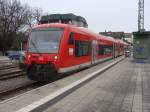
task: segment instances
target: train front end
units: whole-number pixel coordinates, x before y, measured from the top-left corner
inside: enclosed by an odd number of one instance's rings
[[[57,74],[57,72],[59,64],[59,51],[61,40],[61,39],[63,36],[64,29],[62,28],[52,28],[45,27],[47,28],[42,28],[36,27],[38,28],[33,28],[31,32],[30,37],[28,41],[27,51],[26,56],[27,74],[29,78],[29,79],[39,81],[48,81]]]

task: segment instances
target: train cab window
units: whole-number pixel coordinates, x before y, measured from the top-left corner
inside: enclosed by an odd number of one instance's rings
[[[70,45],[74,45],[74,41],[75,43],[74,38],[74,33],[71,32],[69,38],[68,44]]]
[[[75,56],[79,57],[82,56],[86,56],[90,55],[90,42],[84,41],[80,41],[76,40],[75,43]]]

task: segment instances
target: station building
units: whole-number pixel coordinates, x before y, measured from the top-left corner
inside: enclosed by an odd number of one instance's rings
[[[109,32],[105,31],[106,32],[100,32],[98,33],[106,36],[108,36],[119,39],[123,39],[125,35],[124,32],[115,32],[107,31]]]
[[[133,34],[131,33],[119,32],[115,32],[107,31],[109,32],[106,31],[104,32],[100,32],[98,33],[106,36],[109,36],[117,39],[121,39],[128,43],[128,44],[132,45],[133,43]]]
[[[71,13],[67,13],[69,14],[56,14],[46,15],[41,17],[40,24],[51,23],[59,23],[70,24],[74,25],[78,27],[86,27],[87,29],[88,25],[86,19],[83,17],[75,15]]]

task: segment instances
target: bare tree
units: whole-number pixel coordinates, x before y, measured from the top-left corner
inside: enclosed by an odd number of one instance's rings
[[[26,19],[27,17],[26,21],[26,25],[30,25],[29,26],[31,29],[34,23],[33,11],[34,10],[28,7],[27,10],[27,12],[26,17],[27,15]]]
[[[19,1],[15,0],[0,0],[0,50],[3,50],[4,51],[8,49],[12,46],[13,41],[16,36],[16,33],[20,27],[20,26],[25,24],[29,22],[28,21],[30,17],[33,18],[33,16],[32,17],[28,15],[33,15],[32,12],[30,11],[28,6],[26,5],[22,5]]]
[[[33,11],[33,17],[36,21],[37,25],[38,23],[39,25],[40,21],[43,11],[41,8],[34,8]]]
[[[31,29],[34,24],[39,24],[40,22],[41,17],[43,12],[41,8],[32,8],[28,7],[27,10],[28,8],[27,12],[28,12],[26,16],[27,16],[27,26],[28,24]]]
[[[30,29],[33,25],[33,24],[37,24],[41,21],[40,20],[43,10],[39,8],[31,8],[27,5],[23,5],[17,0],[0,0],[0,51],[4,51],[11,48],[12,44],[17,41],[15,40],[19,38],[17,37],[19,28],[24,25],[29,25]]]

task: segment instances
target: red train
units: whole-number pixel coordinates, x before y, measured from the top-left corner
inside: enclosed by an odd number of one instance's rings
[[[63,73],[70,72],[78,69],[82,69],[86,67],[90,67],[92,65],[103,61],[109,59],[114,58],[120,56],[124,54],[124,49],[126,45],[122,40],[116,40],[110,37],[108,37],[94,33],[85,28],[76,27],[72,25],[56,23],[52,24],[44,24],[36,26],[32,29],[30,38],[29,39],[27,47],[26,59],[27,69],[27,74],[30,79],[38,81],[46,81],[58,74]]]

